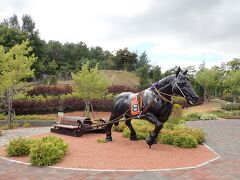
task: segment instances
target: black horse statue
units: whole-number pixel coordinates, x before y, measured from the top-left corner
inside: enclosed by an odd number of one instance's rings
[[[186,77],[187,71],[186,69],[183,73],[179,66],[175,75],[171,75],[164,78],[154,83],[151,87],[147,89],[142,92],[142,111],[138,118],[144,119],[155,125],[155,129],[153,131],[146,140],[146,142],[151,148],[151,145],[156,144],[156,139],[160,131],[163,127],[163,125],[168,119],[172,112],[173,105],[171,98],[173,94],[175,94],[184,97],[191,105],[196,104],[199,98],[193,89],[189,79]],[[109,122],[114,122],[115,120],[125,116],[126,120],[125,123],[130,130],[130,140],[137,140],[136,133],[131,123],[131,117],[133,117],[130,112],[130,106],[132,98],[137,96],[137,94],[130,92],[125,92],[120,94],[115,98],[113,103],[112,110]],[[112,141],[111,131],[113,123],[107,125],[106,130],[106,141]],[[118,125],[118,121],[113,124]]]

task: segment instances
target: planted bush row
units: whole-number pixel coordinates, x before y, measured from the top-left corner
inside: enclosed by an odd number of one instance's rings
[[[27,91],[27,95],[32,96],[36,96],[41,95],[46,96],[51,95],[56,96],[64,94],[72,93],[73,91],[73,87],[70,85],[37,85],[39,86],[34,86],[32,89]],[[118,94],[124,92],[137,92],[139,91],[135,88],[130,87],[123,85],[112,85],[108,87],[108,91],[109,93]]]
[[[13,103],[13,108],[14,108],[17,115],[32,114],[38,114],[55,113],[59,111],[65,111],[63,112],[72,111],[83,111],[85,107],[85,101],[79,98],[73,97],[68,97],[63,99],[59,98],[54,98],[42,100],[30,99],[22,99],[14,100]],[[111,110],[112,100],[93,100],[92,103],[93,103],[93,107],[95,111],[109,111]]]
[[[240,103],[224,103],[226,104],[222,104],[222,109],[229,111],[238,110],[240,110]]]
[[[27,91],[27,95],[32,96],[36,96],[41,95],[45,96],[50,95],[56,96],[64,94],[72,93],[73,91],[73,90],[72,86],[68,85],[37,85],[39,86],[34,86],[32,90]]]

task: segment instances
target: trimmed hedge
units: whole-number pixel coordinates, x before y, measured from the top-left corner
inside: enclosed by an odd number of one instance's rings
[[[36,96],[40,95],[47,96],[49,95],[56,96],[64,94],[72,93],[73,91],[73,90],[72,86],[68,85],[37,85],[39,86],[34,86],[32,90],[27,91],[27,95],[32,96]]]
[[[80,111],[84,110],[85,106],[85,101],[79,98],[75,97],[67,97],[63,99],[56,97],[54,98],[42,100],[32,99],[22,99],[14,100],[13,103],[13,108],[14,108],[17,115],[32,114],[39,114],[56,113],[60,110],[65,112],[70,111]],[[112,104],[112,100],[92,100],[94,111],[110,111],[111,109]]]

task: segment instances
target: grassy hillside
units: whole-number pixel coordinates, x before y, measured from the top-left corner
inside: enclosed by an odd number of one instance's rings
[[[126,85],[130,87],[134,87],[138,86],[139,82],[139,78],[135,73],[131,72],[122,71],[110,70],[99,70],[104,74],[111,80],[113,85]],[[72,85],[74,84],[73,81],[58,81],[58,84],[68,84]]]
[[[103,70],[100,72],[102,72],[111,80],[113,85],[122,85],[133,86],[137,86],[139,83],[139,78],[135,73],[123,71],[107,70]]]

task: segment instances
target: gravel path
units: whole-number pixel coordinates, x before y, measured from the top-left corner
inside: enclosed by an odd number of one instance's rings
[[[7,144],[10,140],[18,137],[25,137],[34,135],[38,134],[47,133],[50,131],[50,127],[41,127],[39,128],[24,128],[20,129],[6,130],[8,131],[4,130],[3,131],[3,136],[0,136],[0,146]]]
[[[235,180],[240,179],[240,133],[240,120],[219,120],[217,121],[202,121],[188,122],[188,125],[195,127],[200,127],[204,129],[208,136],[206,143],[222,156],[222,158],[218,160],[199,168],[186,170],[165,171],[153,172],[97,172],[85,171],[63,170],[50,168],[48,167],[44,168],[40,168],[24,165],[18,164],[4,160],[5,159],[0,159],[0,179],[69,179],[123,179],[121,180],[129,179],[133,180],[148,179],[148,180],[155,179],[190,179],[188,180],[197,179],[218,179]]]

